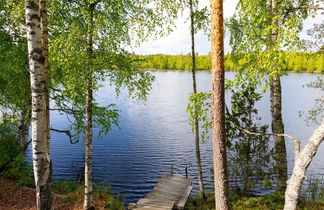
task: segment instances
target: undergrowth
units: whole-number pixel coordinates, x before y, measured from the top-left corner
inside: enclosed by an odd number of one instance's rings
[[[2,176],[16,180],[17,185],[20,186],[33,186],[32,172],[31,168],[27,165],[27,162],[25,157],[24,152],[16,142],[15,140],[15,136],[7,136],[0,139],[0,176]]]
[[[253,197],[243,197],[233,192],[230,192],[230,202],[232,206],[232,209],[237,210],[272,210],[283,209],[284,205],[284,193],[280,192],[276,192],[270,195],[265,196]],[[214,194],[211,193],[207,195],[206,201],[196,197],[194,199],[193,197],[189,198],[187,203],[184,209],[191,210],[208,210],[215,209],[215,199]],[[324,200],[320,201],[307,201],[301,199],[298,204],[298,209],[317,210],[324,209]]]
[[[124,205],[123,201],[120,198],[116,197],[118,198],[113,197],[111,192],[110,187],[106,186],[94,185],[93,188],[93,196],[94,204],[96,205],[103,206],[108,209],[115,210],[124,210]],[[53,184],[53,192],[57,194],[62,195],[64,196],[63,200],[67,202],[70,201],[74,201],[80,199],[82,200],[84,196],[84,185],[82,182],[64,181],[58,181]]]

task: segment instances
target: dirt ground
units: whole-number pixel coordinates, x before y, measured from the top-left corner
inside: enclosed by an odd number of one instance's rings
[[[15,182],[11,180],[6,178],[0,177],[0,210],[36,210],[35,190],[30,188],[18,187],[16,186]],[[54,209],[61,210],[79,210],[83,209],[83,205],[82,198],[75,200],[65,201],[61,198],[57,198],[55,195],[54,204]],[[95,208],[98,209],[104,209],[102,208]]]

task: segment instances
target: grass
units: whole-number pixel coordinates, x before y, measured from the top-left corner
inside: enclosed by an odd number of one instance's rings
[[[113,197],[111,192],[110,187],[106,186],[94,185],[93,188],[93,200],[95,205],[98,206],[103,206],[108,209],[115,210],[124,210],[124,204],[122,200],[121,199],[117,197],[118,198]],[[57,194],[65,196],[63,198],[65,202],[71,201],[82,200],[84,196],[84,184],[80,182],[64,181],[60,181],[62,182],[55,182],[53,185],[53,191],[56,195]]]
[[[284,205],[284,194],[281,192],[276,192],[270,195],[265,196],[253,197],[242,197],[236,193],[230,192],[230,202],[232,206],[232,209],[239,210],[272,210],[283,209]],[[199,198],[190,197],[184,209],[191,210],[206,210],[215,209],[215,201],[214,194],[208,194],[205,201]],[[317,210],[324,209],[324,200],[320,201],[312,201],[300,200],[298,204],[298,209]]]
[[[324,177],[310,177],[304,181],[308,184],[304,185],[303,186],[301,196],[304,200],[313,201],[324,201]]]

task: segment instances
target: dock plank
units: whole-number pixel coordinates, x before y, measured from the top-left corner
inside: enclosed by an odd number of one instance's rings
[[[186,190],[184,195],[183,196],[179,201],[178,204],[177,203],[178,208],[183,209],[190,194],[192,189],[192,186],[188,186]]]
[[[161,178],[152,191],[147,194],[145,198],[139,199],[134,208],[131,209],[141,210],[139,209],[146,210],[166,210],[179,209],[183,209],[192,189],[192,179],[183,177],[179,175],[164,174]]]

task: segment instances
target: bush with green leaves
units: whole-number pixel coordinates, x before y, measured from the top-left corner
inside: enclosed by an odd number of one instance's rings
[[[7,136],[14,135],[16,131],[16,126],[18,123],[16,117],[7,113],[0,113],[0,138],[2,138]]]
[[[261,118],[258,115],[258,111],[255,107],[256,102],[261,99],[261,94],[257,93],[258,84],[256,82],[252,82],[248,75],[243,74],[238,80],[236,80],[228,90],[231,94],[231,107],[226,109],[226,128],[228,155],[228,168],[230,176],[234,180],[237,187],[238,188],[242,189],[242,195],[247,196],[250,190],[256,186],[256,184],[261,184],[266,187],[270,186],[270,180],[271,168],[273,151],[270,147],[269,142],[269,136],[263,135],[252,135],[245,132],[244,129],[256,133],[266,133],[268,126],[260,123]]]
[[[17,185],[21,186],[24,185],[32,185],[32,182],[31,169],[27,164],[27,162],[23,151],[15,141],[15,136],[8,136],[0,139],[0,176],[3,176],[17,180]]]

